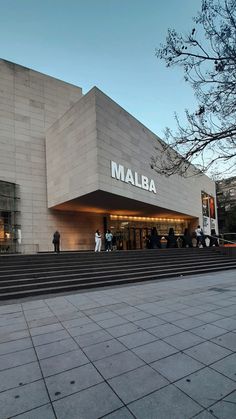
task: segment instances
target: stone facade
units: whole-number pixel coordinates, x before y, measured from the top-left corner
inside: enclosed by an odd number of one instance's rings
[[[160,139],[133,117],[98,89],[94,88],[83,97],[81,88],[0,59],[0,142],[1,146],[0,163],[0,181],[7,181],[19,185],[20,197],[21,252],[47,251],[52,249],[52,234],[57,229],[61,232],[63,250],[83,250],[92,249],[94,244],[94,231],[98,228],[103,230],[105,215],[116,214],[150,215],[155,216],[166,213],[172,214],[172,217],[180,215],[192,219],[192,225],[202,221],[201,190],[215,197],[215,184],[206,176],[195,177],[184,179],[178,176],[167,178],[158,175],[150,168],[150,159],[159,143]],[[156,194],[111,177],[111,161],[153,180],[156,187]]]

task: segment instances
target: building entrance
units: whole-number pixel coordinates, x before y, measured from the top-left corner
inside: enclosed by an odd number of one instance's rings
[[[155,227],[158,235],[161,239],[163,247],[165,247],[165,236],[167,236],[170,228],[174,229],[176,235],[180,236],[184,233],[184,229],[189,227],[188,220],[180,219],[155,218],[141,217],[135,217],[127,216],[127,217],[111,215],[109,222],[109,228],[112,233],[114,238],[113,243],[117,250],[126,250],[143,249],[147,248],[148,237],[149,238],[151,234],[152,228]]]

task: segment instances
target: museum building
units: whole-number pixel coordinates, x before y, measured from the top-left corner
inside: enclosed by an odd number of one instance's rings
[[[94,248],[94,233],[99,228],[103,235],[106,229],[110,229],[115,237],[117,249],[141,249],[145,247],[145,239],[154,226],[161,236],[167,235],[170,227],[174,228],[176,234],[181,235],[186,227],[193,231],[199,223],[207,234],[213,228],[217,229],[217,216],[215,208],[215,183],[205,175],[193,176],[185,178],[175,175],[168,178],[157,173],[150,167],[151,157],[161,152],[160,139],[141,123],[96,87],[83,96],[81,88],[21,66],[4,60],[0,60],[0,252],[13,252],[32,253],[52,250],[52,237],[55,230],[61,232],[61,250],[90,250]]]

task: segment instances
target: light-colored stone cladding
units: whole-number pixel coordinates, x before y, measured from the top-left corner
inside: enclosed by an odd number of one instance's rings
[[[98,189],[98,170],[97,147],[96,114],[94,91],[91,91],[70,108],[64,115],[49,128],[46,134],[47,181],[48,201],[49,208],[87,194]]]
[[[54,230],[62,228],[65,233],[64,243],[65,248],[69,248],[69,233],[76,225],[81,226],[81,221],[74,223],[68,214],[48,210],[46,184],[45,131],[76,102],[82,97],[82,89],[51,77],[13,63],[4,60],[0,60],[0,172],[0,180],[11,182],[18,184],[20,189],[20,220],[22,232],[22,240],[21,251],[32,252],[39,250],[48,250],[52,247],[51,236]]]
[[[121,107],[95,87],[88,93],[48,130],[46,143],[47,147],[48,197],[49,207],[59,205],[98,190],[122,197],[127,198],[197,218],[202,222],[201,190],[215,197],[215,183],[205,175],[183,178],[177,175],[168,178],[158,175],[150,166],[151,158],[160,148],[160,139]],[[156,186],[157,194],[151,192],[113,178],[111,174],[111,160],[121,165],[149,178],[154,180]],[[51,164],[53,154],[54,158],[53,164]]]
[[[129,198],[141,203],[163,208],[202,219],[201,198],[202,190],[215,197],[215,185],[207,176],[184,179],[178,176],[167,178],[158,175],[150,168],[150,159],[159,143],[159,138],[98,89],[94,88],[84,96],[80,88],[18,65],[0,59],[0,180],[17,183],[20,190],[20,220],[22,235],[21,252],[52,251],[52,234],[57,228],[61,234],[62,250],[86,250],[94,248],[94,231],[99,228],[103,232],[103,216],[109,212],[109,207],[100,202],[100,214],[91,210],[98,203],[84,200],[83,212],[63,210],[63,204],[72,201],[74,210],[79,200],[98,190],[121,198]],[[111,177],[111,160],[155,180],[156,194],[117,180]],[[96,194],[96,199],[101,201],[105,195]]]
[[[215,182],[205,175],[198,176],[194,176],[186,178],[176,175],[169,177],[158,175],[150,166],[151,156],[156,155],[160,149],[160,139],[147,128],[126,111],[95,87],[94,91],[96,106],[96,121],[97,133],[98,161],[99,189],[129,198],[196,217],[202,220],[201,190],[215,197]],[[119,163],[135,172],[142,174],[155,181],[157,193],[153,193],[120,181],[111,177],[111,160]]]

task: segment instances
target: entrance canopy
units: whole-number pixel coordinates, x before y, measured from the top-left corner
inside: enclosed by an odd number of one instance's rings
[[[53,209],[65,211],[72,211],[119,215],[127,216],[169,218],[173,219],[196,220],[196,217],[186,214],[177,212],[170,209],[160,207],[141,202],[137,200],[127,198],[103,191],[99,190],[83,196],[66,202],[59,205],[54,206]]]

